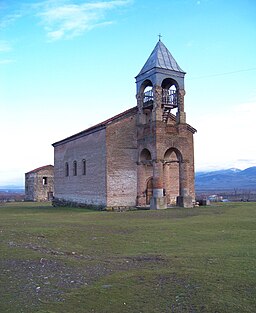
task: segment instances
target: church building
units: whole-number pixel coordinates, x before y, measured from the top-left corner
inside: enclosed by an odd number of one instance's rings
[[[159,39],[153,51],[135,79],[137,88],[136,94],[137,102],[136,106],[109,119],[69,137],[54,143],[54,203],[58,205],[72,204],[77,205],[91,205],[99,207],[121,208],[130,207],[149,207],[153,209],[160,209],[175,205],[182,207],[192,207],[195,198],[194,181],[194,151],[193,136],[196,131],[193,127],[186,123],[186,114],[184,108],[184,78],[185,74],[161,40]]]
[[[53,199],[54,185],[54,169],[53,165],[47,165],[35,169],[25,173],[25,201],[33,201],[37,202],[46,201],[52,201]]]

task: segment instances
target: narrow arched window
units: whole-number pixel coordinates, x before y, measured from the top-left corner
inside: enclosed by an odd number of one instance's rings
[[[86,161],[84,158],[82,161],[82,174],[85,175],[86,175]]]
[[[74,161],[73,164],[73,175],[76,176],[77,176],[77,161]]]
[[[67,161],[65,164],[65,175],[66,177],[69,176],[69,165]]]

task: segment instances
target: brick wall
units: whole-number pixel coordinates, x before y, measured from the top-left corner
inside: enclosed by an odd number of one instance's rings
[[[137,140],[136,119],[136,115],[133,114],[107,126],[107,132],[106,136],[107,140],[107,206],[136,206],[137,186]]]
[[[54,150],[55,178],[55,199],[64,200],[68,202],[97,205],[106,205],[106,136],[105,129],[102,129],[77,139],[55,146]],[[77,161],[77,175],[74,177],[73,168],[73,162]],[[83,160],[86,160],[86,175],[83,174]],[[67,162],[69,166],[69,176],[66,176],[66,170],[65,165]]]
[[[157,154],[160,159],[165,159],[164,156],[166,152],[169,148],[175,149],[181,153],[184,164],[183,162],[180,167],[185,167],[187,176],[186,181],[186,185],[189,192],[193,199],[195,198],[194,183],[194,152],[193,133],[188,129],[187,124],[181,124],[173,128],[162,126],[164,127],[160,127],[159,132],[157,135]],[[179,172],[178,165],[175,163],[169,165],[170,180],[167,181],[170,196],[173,200],[179,193]],[[176,156],[173,152],[171,159],[175,160]]]
[[[186,189],[188,194],[194,198],[194,179],[193,132],[189,130],[187,124],[176,124],[174,120],[167,125],[161,121],[156,121],[154,125],[136,125],[137,113],[133,111],[108,123],[105,128],[80,137],[55,145],[55,198],[79,204],[99,205],[113,207],[136,206],[137,195],[142,205],[146,204],[146,194],[147,182],[153,175],[153,164],[157,163],[158,167],[162,166],[159,178],[166,194],[168,203],[174,204],[180,191],[180,172],[178,163],[172,163],[166,164],[166,161],[179,161],[175,153],[167,160],[165,152],[169,149],[176,149],[182,156],[181,168],[183,172],[182,177],[186,176],[182,186]],[[139,153],[146,147],[151,153],[152,160],[150,164],[140,164],[142,176],[137,181],[137,163],[139,159]],[[73,161],[77,161],[77,176],[73,172]],[[86,160],[86,175],[83,175],[83,160]],[[69,175],[66,176],[65,163],[69,164]],[[140,191],[137,193],[137,186]]]
[[[194,183],[194,154],[193,133],[188,128],[187,124],[179,124],[177,125],[175,120],[170,119],[167,125],[164,122],[160,121],[151,122],[151,125],[140,125],[140,129],[138,137],[138,144],[139,152],[146,148],[151,152],[152,160],[158,160],[158,166],[163,166],[163,171],[162,182],[168,204],[174,205],[176,203],[176,199],[180,192],[180,171],[178,162],[172,162],[174,161],[178,161],[177,155],[174,151],[181,155],[183,162],[180,164],[183,177],[186,174],[185,187],[188,191],[188,193],[193,199],[195,198]],[[143,175],[143,179],[139,179],[139,184],[138,189],[143,192],[146,188],[146,183],[149,177],[152,176],[152,168],[148,165],[142,165],[144,169]],[[168,157],[165,155],[169,148],[173,151]],[[145,204],[145,199],[140,199],[141,205]],[[140,196],[143,197],[143,195],[140,191]],[[170,163],[166,163],[166,161],[171,161]]]

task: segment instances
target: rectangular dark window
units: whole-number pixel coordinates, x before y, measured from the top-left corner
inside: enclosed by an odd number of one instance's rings
[[[67,161],[65,164],[65,175],[66,177],[69,176],[69,165]]]
[[[73,175],[76,176],[77,176],[77,161],[74,161],[73,164]]]
[[[47,177],[43,177],[43,185],[47,185],[48,181],[47,183]]]
[[[82,161],[82,174],[85,175],[86,175],[86,161],[84,158]]]

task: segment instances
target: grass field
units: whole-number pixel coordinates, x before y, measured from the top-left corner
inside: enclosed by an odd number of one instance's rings
[[[0,312],[79,313],[83,312],[106,313],[181,313],[256,313],[256,251],[255,247],[256,237],[256,203],[231,203],[191,209],[173,209],[153,211],[113,212],[98,212],[75,208],[53,208],[49,204],[27,203],[13,203],[0,206],[0,252]]]

